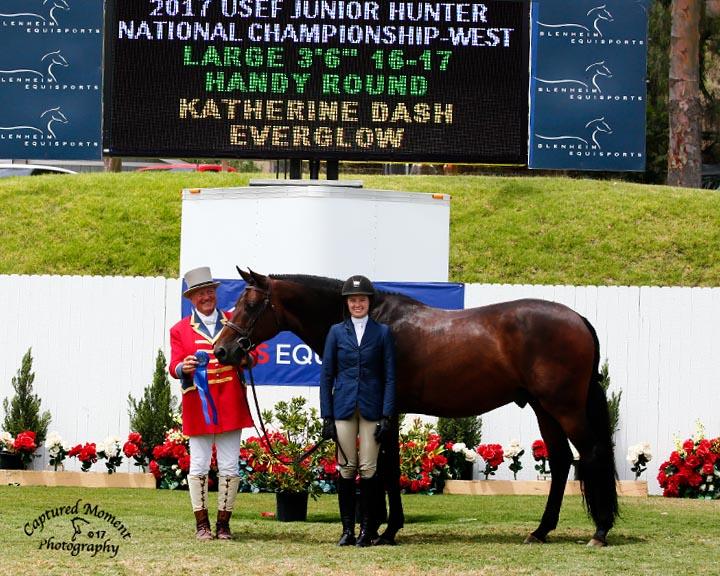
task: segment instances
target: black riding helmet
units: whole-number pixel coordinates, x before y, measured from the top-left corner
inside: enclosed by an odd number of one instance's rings
[[[344,282],[342,289],[342,296],[345,297],[353,295],[366,295],[370,297],[375,296],[375,291],[371,282],[367,277],[360,275],[353,275]]]

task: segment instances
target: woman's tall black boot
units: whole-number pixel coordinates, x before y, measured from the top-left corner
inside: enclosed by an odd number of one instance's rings
[[[337,490],[340,514],[343,530],[341,537],[336,545],[341,546],[346,546],[355,545],[356,539],[354,534],[355,530],[355,479],[347,479],[340,477],[337,482]]]
[[[375,517],[376,513],[378,479],[376,475],[371,478],[360,480],[360,498],[362,514],[360,521],[360,532],[356,544],[359,547],[364,547],[371,546],[377,537],[377,522]]]

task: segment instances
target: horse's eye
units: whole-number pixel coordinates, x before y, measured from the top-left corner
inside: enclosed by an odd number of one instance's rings
[[[246,303],[246,307],[248,310],[252,310],[253,309],[257,306],[257,302],[253,301],[247,301]]]

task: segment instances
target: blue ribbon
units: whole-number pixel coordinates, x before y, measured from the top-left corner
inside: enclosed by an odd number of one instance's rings
[[[198,364],[194,374],[194,382],[199,394],[204,418],[207,425],[213,424],[218,425],[217,410],[209,389],[207,370],[207,366],[209,362],[209,356],[207,352],[198,350],[195,354]],[[213,414],[211,419],[210,411]]]

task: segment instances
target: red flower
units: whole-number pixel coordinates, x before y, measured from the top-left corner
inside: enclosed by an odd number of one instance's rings
[[[130,434],[128,434],[128,442],[132,442],[134,444],[142,444],[142,436],[137,432],[130,432]]]
[[[187,456],[183,456],[178,459],[178,467],[185,472],[189,472],[190,463],[190,459],[189,455],[185,455]]]
[[[150,471],[156,479],[160,479],[161,477],[161,471],[160,471],[158,463],[154,460],[150,461],[149,466]]]
[[[82,445],[78,444],[70,449],[68,453],[68,457],[74,457],[78,455],[82,449]]]
[[[548,454],[546,446],[543,440],[536,440],[532,445],[532,452],[534,460],[540,460],[548,458]]]
[[[123,448],[123,452],[126,457],[133,457],[140,452],[138,445],[130,441],[129,441],[124,444]]]
[[[37,447],[35,443],[35,433],[32,431],[25,431],[19,433],[15,439],[14,444],[14,449],[18,451],[24,452],[31,453],[35,451]]]

